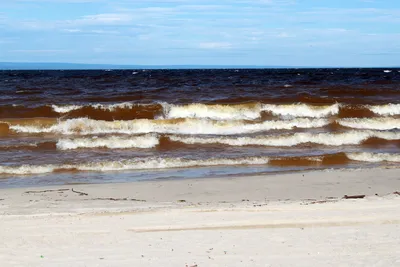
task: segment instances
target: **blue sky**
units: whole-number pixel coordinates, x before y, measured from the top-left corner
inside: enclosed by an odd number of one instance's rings
[[[0,0],[0,61],[15,62],[59,62],[154,65],[274,65],[297,66],[400,66],[400,0],[394,0],[202,0],[4,0]]]

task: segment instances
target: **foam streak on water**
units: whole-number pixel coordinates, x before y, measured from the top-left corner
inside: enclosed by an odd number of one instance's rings
[[[85,135],[96,134],[140,134],[153,133],[176,134],[190,134],[194,135],[215,134],[227,135],[253,133],[272,130],[300,128],[310,128],[321,127],[329,124],[329,120],[301,118],[290,120],[275,120],[251,123],[244,121],[217,121],[202,119],[181,119],[159,120],[151,120],[145,119],[130,121],[100,121],[83,118],[79,119],[71,119],[59,122],[54,125],[48,127],[27,125],[11,124],[9,128],[18,133],[55,133],[68,135],[75,134]]]
[[[331,159],[336,157],[336,160],[349,160],[369,162],[400,162],[400,154],[378,153],[353,153],[325,155],[310,157],[291,157],[281,158],[277,157],[273,158],[263,157],[231,158],[214,158],[194,160],[181,158],[142,158],[116,161],[94,162],[75,164],[53,165],[32,165],[10,166],[0,166],[0,174],[17,174],[21,175],[34,174],[41,174],[53,172],[85,171],[105,172],[135,170],[163,169],[195,167],[214,166],[228,166],[251,165],[282,164],[307,164],[320,165],[325,164],[328,166],[336,163]]]

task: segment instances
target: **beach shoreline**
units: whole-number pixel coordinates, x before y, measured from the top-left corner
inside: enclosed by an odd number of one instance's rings
[[[7,240],[0,245],[0,262],[2,266],[188,266],[339,266],[394,266],[400,262],[396,247],[400,241],[400,221],[397,215],[400,208],[400,169],[377,169],[317,171],[246,177],[241,177],[133,182],[116,184],[88,184],[0,189],[0,240]]]
[[[340,263],[344,266],[394,266],[400,262],[400,258],[396,252],[396,246],[400,241],[400,221],[397,215],[400,208],[400,169],[377,169],[318,171],[245,177],[130,182],[118,184],[88,184],[0,189],[0,240],[8,240],[0,245],[0,262],[2,266],[197,266],[316,266],[336,266]]]
[[[390,194],[392,190],[400,189],[400,168],[392,167],[377,167],[379,168],[355,169],[320,169],[260,174],[220,176],[214,177],[143,180],[113,183],[73,183],[69,184],[9,187],[0,188],[3,200],[17,203],[19,199],[24,201],[32,197],[44,196],[40,192],[48,193],[52,192],[61,194],[63,198],[58,198],[58,194],[48,195],[55,200],[64,202],[81,200],[83,195],[87,201],[91,198],[136,199],[140,202],[155,203],[174,203],[178,201],[194,203],[198,202],[219,203],[217,202],[235,203],[245,200],[258,202],[263,201],[280,201],[284,200],[297,201],[308,199],[339,198],[345,195],[381,195]],[[73,190],[82,193],[74,193]]]

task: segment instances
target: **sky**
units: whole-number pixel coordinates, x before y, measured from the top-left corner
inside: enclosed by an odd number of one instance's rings
[[[373,67],[400,66],[400,0],[218,0],[34,0],[0,0],[0,62],[58,62],[104,64],[152,65],[247,65],[270,66],[308,66]]]

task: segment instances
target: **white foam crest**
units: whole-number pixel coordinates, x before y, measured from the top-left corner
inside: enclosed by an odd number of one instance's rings
[[[340,104],[336,104],[327,106],[313,106],[301,103],[297,104],[287,105],[263,104],[221,105],[192,104],[186,105],[172,105],[163,103],[163,104],[165,118],[206,118],[216,120],[251,120],[260,119],[262,111],[267,111],[272,113],[275,115],[295,117],[302,117],[321,118],[331,116],[339,113]]]
[[[252,120],[260,118],[261,114],[261,104],[226,105],[209,105],[197,103],[198,104],[180,105],[175,105],[163,103],[162,105],[164,110],[164,117],[169,119],[180,118],[201,118],[217,120]]]
[[[379,115],[392,115],[390,116],[396,115],[400,115],[400,104],[395,104],[389,103],[391,104],[382,105],[378,105],[368,106],[369,109],[373,112]]]
[[[22,165],[20,166],[15,166],[17,167],[11,166],[0,166],[0,174],[14,174],[18,175],[33,174],[40,174],[53,172],[57,167],[56,165]]]
[[[122,137],[118,136],[102,137],[83,138],[65,139],[61,139],[56,143],[57,149],[64,150],[71,150],[81,148],[104,148],[115,149],[138,148],[153,148],[159,144],[159,140],[157,136],[153,135],[144,135],[146,136]]]
[[[88,171],[107,171],[130,170],[164,169],[172,168],[195,167],[211,166],[242,165],[256,165],[267,164],[269,160],[267,157],[249,157],[247,158],[238,158],[234,159],[222,158],[215,158],[200,160],[190,160],[179,158],[154,158],[138,159],[121,161],[105,162],[84,164],[74,167],[79,170]]]
[[[106,104],[99,104],[91,105],[93,108],[105,110],[111,111],[115,111],[117,109],[129,109],[135,106],[139,106],[139,104],[136,104],[135,104],[128,102],[124,102],[122,103],[114,104],[110,104],[104,105]],[[144,105],[143,106],[146,104],[141,104],[140,105]]]
[[[400,154],[380,153],[376,153],[362,152],[360,153],[346,153],[347,157],[352,160],[358,161],[371,162],[381,162],[385,161],[390,162],[400,162]]]
[[[384,117],[382,118],[348,118],[337,120],[338,123],[343,126],[351,128],[360,129],[384,130],[400,129],[400,119],[388,117]]]
[[[52,172],[58,169],[64,169],[66,170],[71,169],[83,171],[98,171],[103,172],[112,171],[135,170],[162,169],[176,168],[193,167],[219,166],[256,165],[260,165],[267,164],[269,160],[267,157],[249,157],[245,158],[235,158],[231,159],[227,158],[215,158],[200,160],[192,160],[181,158],[147,158],[116,161],[98,162],[80,164],[58,165],[33,165],[11,166],[0,166],[0,174],[15,174],[19,175],[36,174],[40,174]]]
[[[31,126],[11,125],[10,129],[18,132],[37,133],[43,132],[43,133],[78,134],[86,135],[91,134],[105,134],[109,133],[132,134],[160,133],[173,134],[213,134],[226,135],[247,133],[251,133],[276,129],[291,129],[295,127],[302,128],[312,128],[326,126],[330,122],[324,119],[317,119],[299,118],[291,120],[284,120],[265,121],[261,123],[247,123],[243,121],[218,121],[194,119],[170,120],[153,120],[143,119],[127,121],[101,121],[83,118],[60,121],[56,124],[49,127]]]
[[[297,103],[299,104],[281,105],[269,104],[265,104],[261,107],[263,111],[268,111],[275,115],[295,117],[304,117],[321,118],[330,116],[338,114],[340,106],[338,103],[332,105],[326,106],[313,106],[302,103]]]
[[[140,106],[138,105],[144,106],[148,104],[136,104],[128,102],[122,102],[124,103],[108,104],[96,104],[88,105],[91,107],[97,109],[105,110],[110,111],[114,111],[117,109],[129,109],[135,106]],[[86,107],[82,105],[63,105],[65,106],[52,105],[52,107],[55,112],[62,113],[67,113],[74,110],[80,109]]]
[[[44,127],[33,125],[9,125],[9,129],[10,129],[16,132],[25,133],[48,133],[52,132],[52,127],[54,126],[48,127]]]
[[[64,106],[52,105],[52,108],[55,112],[60,113],[68,113],[68,112],[82,108],[84,106],[76,105],[66,105]]]
[[[306,143],[312,143],[330,146],[353,145],[359,144],[366,139],[373,137],[377,137],[389,140],[395,140],[400,139],[400,133],[366,131],[365,131],[351,131],[337,134],[329,133],[297,133],[290,135],[284,135],[256,137],[200,137],[190,137],[172,136],[168,137],[173,141],[176,141],[188,144],[223,144],[233,146],[260,145],[258,146],[282,146],[284,147],[293,146]]]

